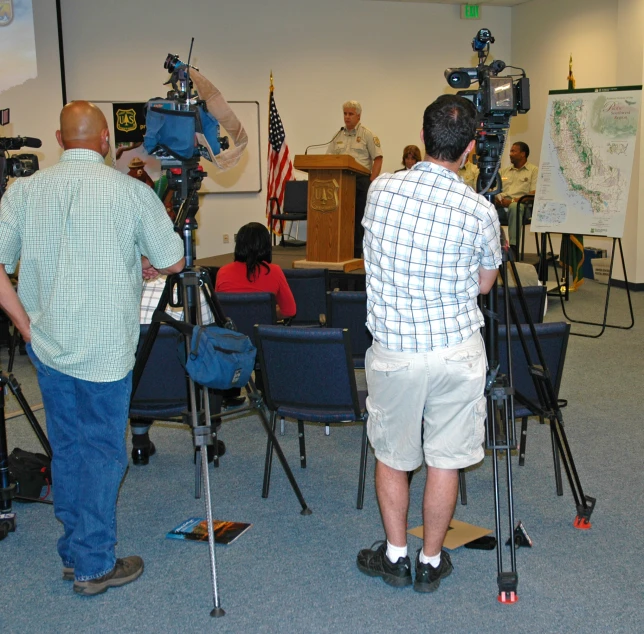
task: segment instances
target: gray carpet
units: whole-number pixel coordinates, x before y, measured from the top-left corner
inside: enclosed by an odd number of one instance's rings
[[[561,394],[570,403],[563,411],[567,433],[585,492],[598,498],[590,532],[574,530],[575,507],[566,481],[563,498],[555,495],[549,429],[533,421],[529,427],[526,466],[514,466],[516,517],[524,522],[535,546],[517,550],[519,602],[512,606],[497,603],[496,553],[460,548],[452,553],[455,571],[433,595],[419,595],[410,588],[398,590],[360,574],[354,564],[357,551],[384,537],[373,487],[373,457],[370,452],[365,507],[360,512],[355,508],[359,461],[360,429],[356,426],[334,428],[327,438],[322,427],[307,424],[308,469],[299,469],[296,424],[288,422],[283,447],[313,514],[304,518],[279,464],[275,462],[269,499],[261,499],[265,434],[255,416],[225,421],[220,435],[228,449],[219,469],[211,470],[214,511],[217,518],[251,522],[253,527],[234,544],[217,548],[220,596],[226,616],[212,620],[207,545],[165,539],[165,533],[187,517],[203,515],[203,501],[194,499],[194,474],[190,433],[180,425],[156,424],[151,433],[158,450],[147,467],[130,467],[120,492],[118,555],[139,554],[145,559],[146,571],[137,582],[90,599],[73,595],[70,582],[63,582],[55,545],[60,529],[49,506],[15,503],[19,529],[0,543],[0,629],[3,633],[68,632],[385,632],[422,631],[445,632],[644,632],[642,568],[642,455],[644,436],[639,392],[644,371],[644,294],[633,295],[637,323],[631,331],[609,329],[599,340],[571,336]],[[456,519],[494,528],[491,462],[488,456],[483,464],[467,473],[469,505],[456,507]],[[589,281],[569,300],[569,317],[589,320],[601,318],[606,287]],[[7,420],[9,448],[38,449],[38,444],[24,416]],[[33,371],[25,357],[20,357],[14,370],[31,405],[41,402]],[[421,524],[420,507],[424,477],[420,472],[413,480],[409,526]],[[613,289],[609,317],[616,323],[626,322],[626,291]],[[551,298],[547,321],[561,320],[561,307]],[[18,409],[13,397],[7,398],[6,412]],[[414,554],[421,540],[409,537],[410,551]],[[594,329],[573,325],[573,331]]]

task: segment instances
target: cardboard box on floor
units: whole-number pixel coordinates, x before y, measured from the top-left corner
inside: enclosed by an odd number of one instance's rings
[[[466,523],[458,520],[452,519],[444,541],[443,546],[448,549],[453,550],[480,537],[491,534],[492,530]],[[408,530],[408,533],[423,539],[423,525]]]

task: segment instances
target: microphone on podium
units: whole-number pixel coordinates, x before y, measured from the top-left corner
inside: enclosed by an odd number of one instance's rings
[[[308,153],[308,149],[312,148],[313,147],[319,147],[327,145],[333,141],[335,140],[338,135],[339,134],[345,130],[345,126],[342,126],[339,131],[335,133],[335,134],[329,142],[318,144],[309,145],[305,150],[304,154],[306,155]]]

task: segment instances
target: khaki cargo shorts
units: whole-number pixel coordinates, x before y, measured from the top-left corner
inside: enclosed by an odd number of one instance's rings
[[[484,456],[483,443],[485,434],[486,400],[484,393],[487,365],[484,344],[479,331],[464,342],[449,348],[417,353],[391,351],[376,342],[367,350],[365,366],[368,394],[366,404],[368,412],[368,437],[378,460],[394,469],[404,471],[414,470],[425,461],[429,466],[445,469],[465,468],[481,461]]]

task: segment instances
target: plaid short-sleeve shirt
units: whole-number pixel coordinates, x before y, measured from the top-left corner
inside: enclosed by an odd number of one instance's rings
[[[85,148],[64,151],[59,163],[27,178],[17,179],[6,191],[0,209],[0,262],[12,273],[20,259],[18,294],[30,319],[33,349],[43,363],[73,377],[94,382],[120,381],[132,368],[139,335],[139,311],[142,284],[141,255],[146,255],[155,268],[166,268],[178,262],[184,254],[182,240],[176,233],[162,203],[150,187],[105,165],[101,155]]]
[[[367,325],[375,340],[390,350],[420,352],[453,346],[467,339],[483,325],[483,319],[477,305],[479,268],[494,269],[501,265],[500,228],[497,214],[493,205],[477,194],[452,171],[431,162],[420,162],[407,171],[379,176],[370,186],[364,220],[364,253],[367,288]]]

